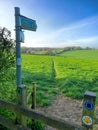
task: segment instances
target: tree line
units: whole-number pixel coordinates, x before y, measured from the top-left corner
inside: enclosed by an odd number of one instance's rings
[[[35,48],[37,47],[23,47],[21,48],[21,52],[25,54],[34,54],[47,55],[57,55],[64,52],[68,51],[77,50],[85,50],[83,49],[88,50],[94,49],[89,47],[83,48],[79,46],[70,46],[70,47],[56,48],[40,47]]]

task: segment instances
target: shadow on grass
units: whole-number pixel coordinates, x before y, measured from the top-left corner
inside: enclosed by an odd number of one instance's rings
[[[44,74],[40,73],[32,73],[28,71],[26,71],[26,70],[22,72],[22,77],[23,85],[24,83],[27,87],[27,92],[30,93],[32,92],[32,82],[36,82],[36,91],[37,105],[41,106],[45,106],[50,105],[52,100],[55,98],[58,93],[58,89],[57,89],[55,80],[50,77],[52,76],[49,76],[49,77]],[[32,101],[28,102],[31,103],[31,102]]]

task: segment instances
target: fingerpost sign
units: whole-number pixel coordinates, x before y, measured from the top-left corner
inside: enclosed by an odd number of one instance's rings
[[[21,15],[20,20],[21,18],[21,29],[33,31],[36,31],[37,28],[36,21]]]
[[[32,19],[26,17],[20,14],[20,8],[19,7],[15,7],[15,26],[16,40],[16,74],[17,80],[16,78],[17,82],[17,87],[19,87],[22,83],[21,68],[21,54],[20,43],[23,42],[24,42],[24,34],[22,30],[23,28],[23,30],[36,31],[37,28],[36,21]]]

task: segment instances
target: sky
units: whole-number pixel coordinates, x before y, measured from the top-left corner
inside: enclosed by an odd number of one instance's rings
[[[15,26],[15,12],[14,7],[19,7],[21,15],[23,15],[29,18],[36,20],[37,27],[37,31],[32,31],[24,30],[25,39],[24,43],[21,43],[21,46],[34,47],[59,47],[74,46],[89,47],[98,48],[98,0],[0,0],[0,25],[1,27],[5,27],[11,31],[12,37],[14,40],[15,38],[15,30],[14,32]]]

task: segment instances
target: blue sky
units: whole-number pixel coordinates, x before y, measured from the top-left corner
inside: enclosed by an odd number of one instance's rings
[[[21,14],[32,19],[35,19],[38,27],[36,32],[28,31],[24,31],[25,37],[25,43],[21,43],[22,46],[35,47],[64,47],[69,46],[96,47],[98,48],[98,0],[0,0],[0,26],[8,28],[12,33],[12,38],[16,39],[15,38],[15,34],[14,29],[15,28],[14,7],[20,7],[20,10]]]

